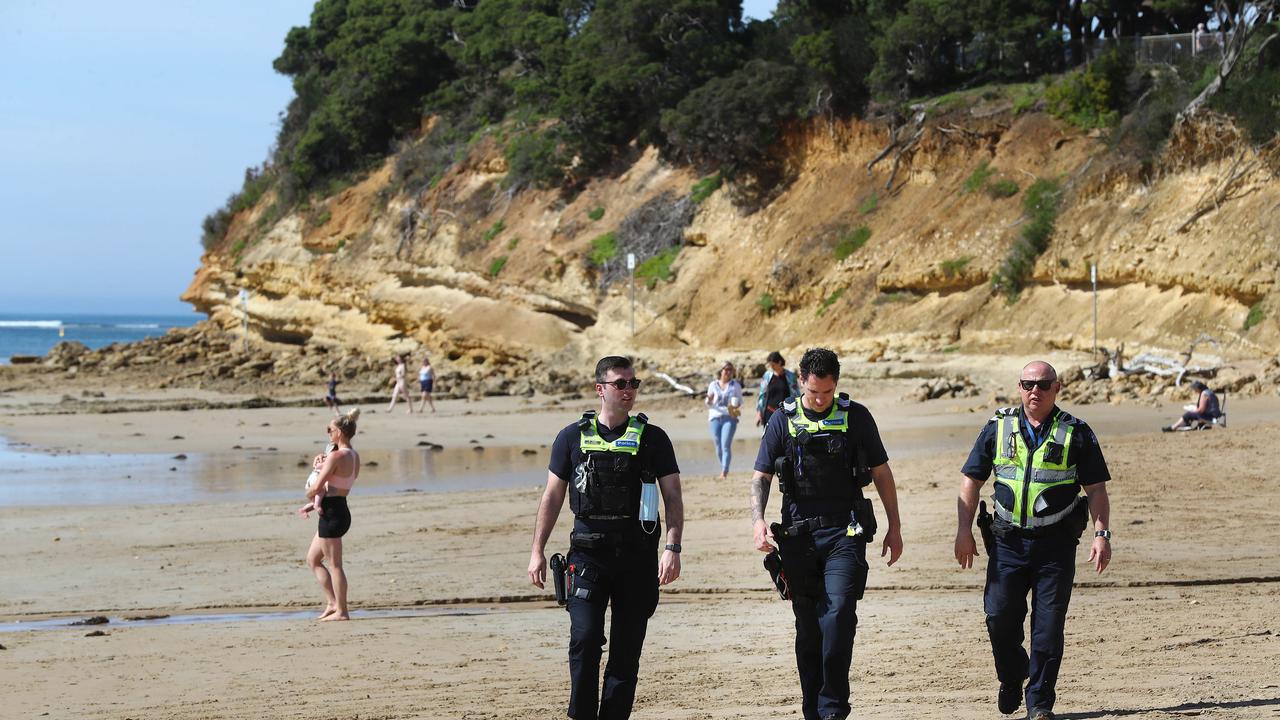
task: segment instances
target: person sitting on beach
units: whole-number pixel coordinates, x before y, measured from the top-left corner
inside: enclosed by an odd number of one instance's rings
[[[1221,416],[1222,414],[1218,397],[1205,383],[1197,380],[1191,383],[1191,389],[1197,393],[1197,401],[1195,405],[1184,406],[1185,411],[1180,419],[1173,424],[1162,428],[1165,433],[1185,429],[1197,429]]]
[[[336,394],[336,386],[341,382],[337,379],[336,372],[331,372],[329,380],[327,382],[327,391],[324,400],[326,406],[334,412],[335,416],[340,416],[341,412],[338,398]]]
[[[358,408],[331,421],[326,428],[329,439],[337,448],[326,456],[317,456],[313,464],[318,466],[319,476],[307,493],[307,499],[314,500],[323,490],[324,496],[319,503],[321,510],[317,531],[306,555],[306,564],[312,571],[326,598],[326,608],[316,619],[323,621],[350,620],[347,599],[347,580],[343,567],[343,537],[351,527],[351,516],[347,503],[347,496],[359,474],[360,458],[351,445],[360,412]]]

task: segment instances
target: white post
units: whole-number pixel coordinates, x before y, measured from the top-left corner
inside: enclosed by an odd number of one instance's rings
[[[630,317],[631,334],[633,338],[635,334],[634,314],[635,316],[635,293],[634,272],[636,265],[635,253],[628,253],[626,260],[630,278],[631,310]]]
[[[248,331],[247,327],[248,323],[247,303],[249,298],[249,291],[242,287],[239,291],[239,297],[242,313],[242,325],[243,347],[244,351],[248,353]]]
[[[1098,321],[1098,307],[1097,284],[1097,267],[1095,262],[1091,266],[1091,278],[1093,297],[1093,352],[1096,357],[1098,351],[1097,329]]]

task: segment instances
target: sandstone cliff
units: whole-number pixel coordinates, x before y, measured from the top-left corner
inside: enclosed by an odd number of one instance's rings
[[[492,141],[481,141],[432,188],[419,194],[392,192],[393,159],[353,187],[268,225],[259,221],[275,198],[269,196],[236,218],[224,245],[206,254],[184,298],[230,332],[241,327],[240,287],[251,292],[245,309],[253,342],[266,350],[314,358],[299,368],[318,377],[332,352],[386,358],[393,352],[430,352],[466,377],[546,373],[609,352],[636,352],[656,359],[797,346],[819,341],[863,355],[890,349],[1030,352],[1042,347],[1088,349],[1094,343],[1088,266],[1098,264],[1099,344],[1109,347],[1182,349],[1203,332],[1217,338],[1221,357],[1250,358],[1272,355],[1280,344],[1276,284],[1280,261],[1280,190],[1274,157],[1256,158],[1245,141],[1220,121],[1183,130],[1150,169],[1123,163],[1101,138],[1085,135],[1041,113],[1014,114],[1006,105],[981,103],[929,119],[919,140],[894,173],[891,158],[867,167],[889,140],[889,128],[879,123],[820,124],[790,133],[785,150],[796,180],[766,206],[747,213],[722,189],[697,205],[686,201],[698,175],[664,163],[649,149],[616,176],[596,178],[572,198],[553,191],[505,191],[502,153]],[[1024,222],[1020,195],[1035,177],[1056,179],[1066,191],[1052,240],[1017,303],[992,293],[990,280]],[[630,287],[619,264],[627,249],[648,257],[662,249],[662,224],[635,221],[643,213],[673,218],[683,212],[692,219],[675,236],[682,245],[668,281],[635,284],[635,338],[631,337]],[[964,189],[983,161],[995,178],[1013,181],[1021,190],[1009,198]],[[618,230],[619,254],[601,266],[588,260],[594,238]],[[1248,167],[1227,200],[1213,203],[1223,179]],[[856,236],[866,243],[838,261],[834,248]],[[1180,230],[1200,207],[1214,208]],[[1245,330],[1250,309],[1264,318]]]

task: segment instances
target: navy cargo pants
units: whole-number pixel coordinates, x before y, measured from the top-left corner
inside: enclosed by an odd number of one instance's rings
[[[820,720],[833,716],[843,719],[849,715],[849,673],[857,624],[856,603],[863,595],[867,577],[866,542],[847,536],[845,527],[820,529],[796,538],[776,538],[791,591],[796,630],[795,649],[802,693],[802,709],[805,720]]]
[[[1055,686],[1064,652],[1064,627],[1073,586],[1078,538],[1064,535],[1035,538],[1019,534],[1015,531],[996,537],[989,554],[984,600],[986,620],[999,681],[1004,684],[1021,686],[1026,679],[1025,698],[1027,709],[1052,710],[1056,700]],[[1028,608],[1026,598],[1030,590],[1032,600],[1030,654],[1023,648],[1024,634],[1023,627]]]
[[[655,611],[658,600],[658,559],[652,542],[646,540],[600,549],[571,549],[567,561],[576,568],[589,567],[588,577],[574,576],[575,586],[590,590],[589,598],[569,597],[567,607],[571,620],[569,651],[571,687],[568,715],[575,720],[624,720],[630,716],[635,696],[641,652],[648,621]],[[601,690],[599,669],[605,638],[605,613],[612,602],[612,612],[609,634],[610,648]]]

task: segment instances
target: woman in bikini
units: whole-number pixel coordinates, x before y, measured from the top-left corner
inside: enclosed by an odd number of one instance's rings
[[[313,500],[317,494],[323,493],[317,532],[307,553],[306,562],[325,593],[326,607],[318,619],[322,621],[350,620],[347,602],[347,581],[342,562],[342,538],[350,528],[351,517],[347,504],[347,496],[359,474],[360,464],[359,456],[350,444],[355,433],[359,410],[353,410],[332,420],[326,427],[327,438],[338,447],[325,455],[317,455],[312,464],[319,470],[319,478],[307,491],[307,500]]]

